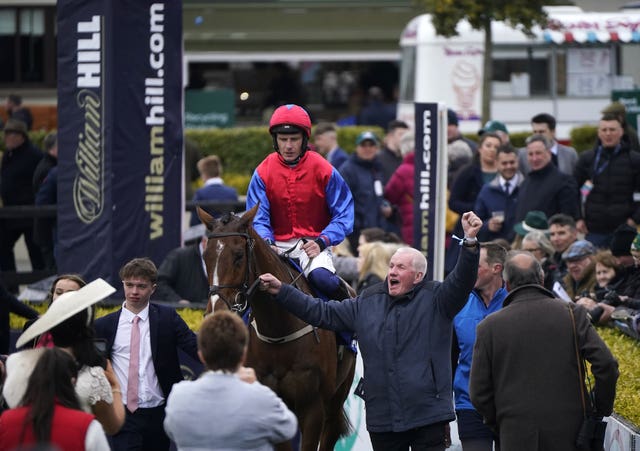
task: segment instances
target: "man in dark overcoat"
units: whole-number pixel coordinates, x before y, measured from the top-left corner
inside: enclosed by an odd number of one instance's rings
[[[511,251],[507,257],[503,274],[509,293],[501,310],[489,316],[478,325],[470,378],[470,396],[473,404],[489,426],[499,434],[501,451],[576,450],[575,442],[586,411],[588,415],[599,418],[610,415],[613,408],[618,370],[617,362],[588,319],[586,310],[579,306],[556,299],[552,293],[543,288],[543,272],[539,263],[532,254],[522,251]],[[590,363],[594,397],[591,403],[582,376],[582,358]]]

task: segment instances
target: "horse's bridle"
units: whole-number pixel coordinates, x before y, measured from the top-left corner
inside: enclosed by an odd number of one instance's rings
[[[242,315],[248,306],[248,302],[255,291],[260,281],[259,277],[249,286],[250,273],[251,264],[253,260],[253,251],[255,244],[255,239],[246,233],[238,232],[227,232],[223,233],[212,233],[208,234],[208,239],[214,239],[230,237],[241,237],[245,239],[245,244],[247,260],[245,268],[244,278],[241,284],[235,284],[213,285],[209,286],[209,297],[216,295],[225,303],[229,310],[238,313]],[[260,340],[273,344],[282,344],[294,341],[308,334],[313,332],[318,342],[319,340],[316,329],[308,324],[299,330],[284,337],[269,337],[264,335],[259,332],[257,323],[254,318],[251,324]],[[238,289],[232,305],[218,290],[225,288]],[[299,276],[293,279],[294,284],[302,272]],[[216,267],[218,263],[216,260]]]
[[[213,285],[209,286],[209,297],[216,295],[223,301],[230,310],[241,314],[248,308],[248,301],[253,294],[261,279],[257,278],[249,287],[250,269],[253,258],[253,251],[255,244],[255,239],[246,233],[238,232],[226,232],[224,233],[212,233],[208,234],[208,239],[216,239],[230,237],[240,237],[245,239],[246,256],[247,260],[245,268],[244,278],[241,284],[235,284]],[[220,289],[226,289],[224,288],[236,289],[238,290],[233,300],[233,304],[220,293]]]

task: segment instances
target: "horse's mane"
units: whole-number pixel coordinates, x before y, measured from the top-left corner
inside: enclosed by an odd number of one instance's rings
[[[286,257],[282,257],[275,252],[267,242],[265,242],[255,229],[251,223],[244,224],[242,220],[242,215],[238,215],[233,213],[226,213],[218,219],[222,225],[226,227],[232,223],[231,228],[239,232],[246,232],[254,241],[254,252],[261,257],[260,266],[256,269],[260,272],[270,272],[285,282],[287,282],[291,276],[291,271],[296,271],[295,276],[298,272],[289,262]],[[246,226],[246,230],[242,230]]]

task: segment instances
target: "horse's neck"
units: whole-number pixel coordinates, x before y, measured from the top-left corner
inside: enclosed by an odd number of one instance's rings
[[[284,283],[290,283],[299,276],[299,272],[289,262],[275,254],[268,245],[258,238],[261,241],[256,241],[255,252],[255,261],[257,276],[264,273],[270,273]],[[301,276],[298,280],[305,282],[304,276]]]
[[[261,274],[269,272],[285,284],[291,284],[295,279],[295,286],[299,287],[308,292],[308,286],[303,276],[298,278],[299,272],[293,268],[293,266],[279,257],[265,244],[260,243],[256,245],[255,251],[256,277]],[[289,329],[298,325],[301,321],[282,308],[278,303],[273,301],[267,293],[257,293],[253,300],[252,305],[253,314],[259,324],[269,324],[269,327],[277,327],[283,329]]]

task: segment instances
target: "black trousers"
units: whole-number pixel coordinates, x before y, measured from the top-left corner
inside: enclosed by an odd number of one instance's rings
[[[109,437],[110,444],[113,450],[118,451],[132,450],[147,451],[164,451],[169,450],[170,445],[170,441],[163,428],[163,423],[165,416],[165,405],[153,408],[138,408],[133,414],[125,408],[126,415],[125,422],[121,430],[113,436]]]
[[[487,425],[484,424],[482,416],[477,411],[473,410],[464,409],[456,411],[458,427],[458,434],[464,451],[493,451],[495,441],[495,447],[496,451],[500,451],[499,440]]]
[[[410,449],[413,451],[444,451],[446,446],[445,443],[445,430],[446,422],[443,422],[424,426],[400,432],[369,432],[374,451],[407,451]]]
[[[24,235],[26,245],[33,270],[41,270],[45,267],[43,258],[39,246],[33,241],[33,220],[26,221],[21,219],[17,220],[3,219],[0,222],[0,270],[5,271],[16,271],[16,264],[15,260],[14,247],[21,235]],[[19,287],[15,286],[6,286],[12,293],[17,293]]]

